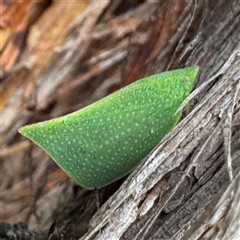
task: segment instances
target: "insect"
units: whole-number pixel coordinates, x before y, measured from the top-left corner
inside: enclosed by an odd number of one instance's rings
[[[199,68],[195,66],[187,68],[170,71],[150,76],[137,81],[90,105],[73,113],[55,119],[26,126],[19,129],[20,133],[30,139],[38,145],[74,180],[82,186],[88,189],[100,188],[113,182],[129,173],[141,162],[169,131],[171,131],[178,121],[181,116],[181,112],[175,113],[183,101],[190,93]]]

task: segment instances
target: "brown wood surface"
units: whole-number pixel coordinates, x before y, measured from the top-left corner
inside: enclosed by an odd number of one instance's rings
[[[128,1],[55,1],[27,2],[5,0],[1,4],[2,18],[0,22],[2,40],[0,61],[1,71],[1,99],[0,201],[0,221],[10,223],[13,230],[14,224],[21,221],[28,225],[27,234],[34,235],[35,239],[178,239],[239,239],[240,203],[240,63],[240,4],[239,0],[153,1],[132,0]],[[22,125],[49,119],[69,113],[89,104],[142,77],[168,70],[197,64],[200,69],[188,107],[184,111],[183,119],[177,126],[154,150],[130,176],[96,192],[83,189],[74,183],[42,150],[20,135],[17,131]],[[97,209],[98,202],[101,209]],[[0,230],[4,227],[0,223]]]

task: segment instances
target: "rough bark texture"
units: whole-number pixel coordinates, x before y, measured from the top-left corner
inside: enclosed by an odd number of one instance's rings
[[[41,239],[208,239],[240,239],[240,189],[240,4],[239,0],[167,1],[106,1],[55,2],[50,4],[46,1],[37,19],[31,20],[24,17],[26,38],[25,47],[14,51],[14,31],[3,49],[8,51],[1,55],[2,78],[1,85],[1,178],[0,195],[1,211],[0,220],[13,224],[21,221],[28,224],[29,230],[25,224],[12,225],[0,224],[0,233],[10,237],[10,231]],[[185,109],[183,119],[171,133],[163,139],[135,171],[126,179],[99,190],[97,202],[95,192],[85,190],[73,183],[53,162],[43,151],[19,135],[16,130],[21,126],[30,123],[53,118],[76,110],[142,77],[167,70],[198,64],[200,72],[194,86],[195,90],[190,97],[190,105]],[[28,12],[41,5],[34,5],[23,11]],[[17,61],[14,60],[17,52],[21,52]],[[98,211],[96,202],[102,207]],[[14,59],[7,61],[11,55]]]

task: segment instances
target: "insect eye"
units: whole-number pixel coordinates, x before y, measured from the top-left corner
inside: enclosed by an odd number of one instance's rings
[[[189,78],[188,77],[184,77],[182,80],[183,84],[188,84],[189,82]]]

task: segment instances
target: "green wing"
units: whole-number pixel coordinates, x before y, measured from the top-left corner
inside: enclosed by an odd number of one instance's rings
[[[136,167],[139,163],[176,124],[180,117],[181,113],[174,114],[184,99],[189,93],[192,85],[193,79],[185,87],[185,71],[179,71],[174,74],[170,72],[146,78],[128,86],[105,98],[93,104],[74,113],[52,120],[24,127],[20,129],[21,133],[29,138],[45,150],[55,161],[70,176],[78,183],[86,188],[90,189],[102,187],[124,176]],[[196,74],[196,69],[191,69]]]

